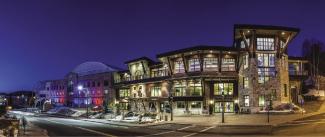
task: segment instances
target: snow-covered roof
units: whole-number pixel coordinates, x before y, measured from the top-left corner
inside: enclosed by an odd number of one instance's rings
[[[85,75],[101,73],[108,72],[112,72],[117,71],[119,70],[113,67],[100,62],[96,62],[90,61],[89,62],[85,62],[81,64],[74,68],[72,72],[75,73],[77,73],[79,75]]]

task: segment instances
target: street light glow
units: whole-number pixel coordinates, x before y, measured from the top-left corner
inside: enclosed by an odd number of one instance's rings
[[[83,86],[81,85],[80,84],[77,88],[79,89],[77,90],[83,90]]]

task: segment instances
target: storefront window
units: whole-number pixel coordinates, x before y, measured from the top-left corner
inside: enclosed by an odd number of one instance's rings
[[[249,101],[249,97],[250,96],[246,95],[244,97],[244,105],[245,107],[249,107],[250,105]]]
[[[161,87],[159,86],[155,86],[151,88],[151,97],[157,97],[161,96]]]
[[[183,108],[181,109],[185,108],[185,104],[186,106],[185,101],[177,101],[176,104],[177,104],[177,108]]]
[[[198,101],[193,101],[191,104],[191,108],[193,109],[197,108],[201,108],[202,106],[202,102]]]
[[[225,95],[233,95],[234,90],[234,86],[233,83],[215,83],[214,86],[214,95],[222,95],[222,91],[224,94]]]
[[[192,58],[194,59],[189,59],[189,71],[191,72],[196,71],[200,71],[200,63],[198,58]]]
[[[234,112],[234,103],[232,102],[224,102],[225,112]],[[222,111],[222,102],[215,102],[214,106],[215,104],[215,112],[217,113],[221,113]]]
[[[204,71],[218,71],[218,58],[204,58]]]

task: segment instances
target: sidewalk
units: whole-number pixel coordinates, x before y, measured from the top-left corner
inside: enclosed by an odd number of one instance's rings
[[[225,113],[225,123],[221,123],[221,114],[217,114],[209,116],[174,116],[173,121],[164,121],[146,124],[119,122],[110,121],[103,119],[81,119],[81,120],[100,123],[109,124],[118,126],[137,127],[141,127],[153,125],[170,123],[179,124],[187,124],[203,126],[260,126],[276,126],[300,119],[319,114],[325,113],[325,102],[314,102],[309,104],[309,106],[305,106],[306,113],[302,114],[303,113],[289,114],[270,114],[270,123],[267,122],[267,114],[241,114]]]
[[[24,135],[24,131],[23,127],[20,127],[19,135],[17,136],[24,136],[28,137],[26,136],[35,137],[48,137],[47,132],[47,131],[36,126],[29,122],[27,126],[26,127],[26,131]]]

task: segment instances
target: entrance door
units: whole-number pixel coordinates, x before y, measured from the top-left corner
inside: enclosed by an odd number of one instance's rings
[[[234,102],[224,102],[225,108],[225,112],[229,113],[233,113],[234,111]],[[215,102],[214,106],[215,104],[215,113],[221,113],[222,111],[222,102]]]

